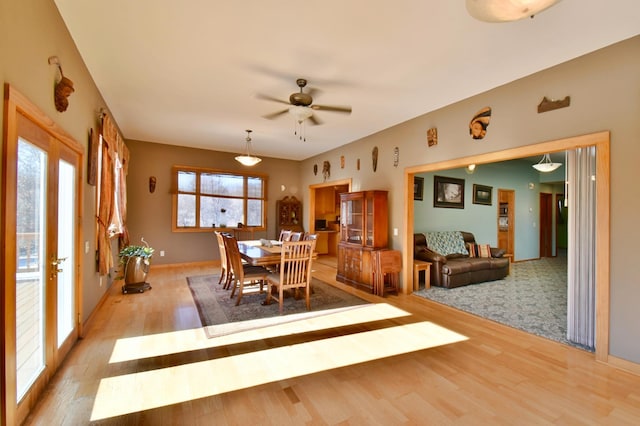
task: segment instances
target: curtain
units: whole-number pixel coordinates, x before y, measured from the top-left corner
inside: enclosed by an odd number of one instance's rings
[[[569,215],[568,232],[568,309],[567,339],[594,350],[595,340],[595,257],[597,245],[595,238],[596,208],[596,189],[595,184],[596,174],[595,147],[587,147],[568,152],[567,170],[568,208]]]
[[[113,211],[114,185],[114,161],[113,157],[116,152],[112,149],[113,143],[105,136],[109,134],[107,128],[109,124],[106,115],[103,119],[102,133],[103,135],[100,189],[100,203],[98,207],[98,213],[97,217],[98,227],[98,271],[100,275],[107,275],[114,264],[111,249],[109,228]]]
[[[121,231],[119,239],[119,245],[121,249],[129,244],[130,240],[126,219],[127,215],[127,197],[126,178],[128,173],[129,155],[129,151],[121,137],[119,137],[118,140],[118,149],[117,149],[120,167],[118,191],[118,205],[119,207],[118,212],[120,216],[119,221],[121,225]]]
[[[129,244],[129,236],[126,224],[126,176],[128,171],[129,151],[114,122],[109,115],[104,114],[102,118],[102,125],[101,132],[103,140],[102,151],[100,200],[97,217],[98,227],[98,270],[100,275],[106,275],[114,264],[111,249],[111,237],[115,231],[120,233],[120,248]]]

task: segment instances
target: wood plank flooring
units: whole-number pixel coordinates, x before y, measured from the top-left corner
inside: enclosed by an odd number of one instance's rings
[[[152,267],[148,280],[154,288],[142,294],[121,294],[119,285],[114,286],[86,332],[50,384],[26,425],[76,425],[93,424],[116,425],[287,425],[310,424],[347,425],[395,425],[400,424],[457,425],[510,424],[527,425],[633,425],[640,423],[640,377],[596,362],[592,354],[457,311],[415,296],[393,295],[381,298],[363,293],[335,281],[335,263],[322,259],[314,263],[314,276],[374,302],[369,306],[341,315],[330,315],[306,321],[206,340],[185,277],[218,272],[215,266]]]

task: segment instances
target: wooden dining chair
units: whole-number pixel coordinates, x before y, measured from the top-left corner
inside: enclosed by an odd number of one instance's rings
[[[232,274],[232,291],[230,297],[233,298],[237,288],[238,294],[236,305],[239,305],[244,294],[245,284],[255,285],[259,284],[261,293],[263,292],[265,283],[270,272],[265,268],[261,266],[255,266],[247,264],[243,264],[236,238],[231,235],[225,235],[224,240],[226,244],[225,248],[230,262]]]
[[[291,241],[295,242],[303,240],[303,232],[291,232],[291,233],[288,240],[286,241]]]
[[[295,242],[284,242],[281,251],[281,260],[279,269],[279,273],[273,273],[268,276],[267,280],[268,284],[267,293],[265,304],[270,304],[272,298],[278,299],[280,315],[283,311],[284,291],[291,289],[297,293],[300,289],[304,288],[305,292],[305,297],[307,310],[310,310],[311,277],[311,269],[316,240],[306,240]],[[274,295],[277,291],[277,297]]]
[[[226,247],[223,234],[218,231],[214,231],[215,236],[217,241],[220,255],[221,269],[220,278],[218,284],[223,284],[223,289],[228,289],[230,285],[232,278],[231,266],[226,252]]]
[[[291,231],[289,230],[281,230],[280,233],[279,237],[279,241],[283,242],[289,240],[291,233]]]

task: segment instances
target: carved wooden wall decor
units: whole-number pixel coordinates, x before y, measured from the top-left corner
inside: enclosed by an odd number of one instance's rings
[[[553,110],[562,108],[570,106],[570,96],[566,96],[564,99],[558,100],[550,100],[545,96],[537,107],[538,113],[548,112]]]
[[[427,131],[427,143],[429,147],[436,145],[437,145],[438,141],[437,136],[437,128],[433,127],[434,128],[429,128]]]
[[[472,119],[469,124],[469,132],[473,139],[482,139],[485,137],[487,128],[489,124],[491,116],[491,107],[484,107],[476,113]]]

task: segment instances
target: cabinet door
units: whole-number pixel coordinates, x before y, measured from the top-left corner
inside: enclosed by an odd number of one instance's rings
[[[341,240],[347,242],[357,244],[362,244],[363,236],[363,202],[362,197],[345,197],[342,202],[341,231]]]

